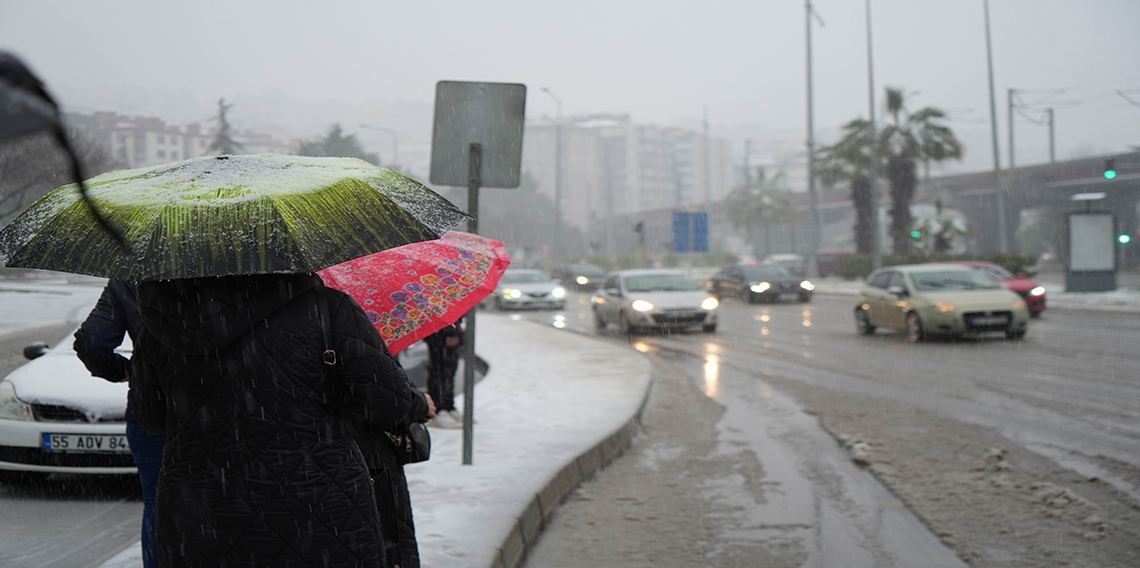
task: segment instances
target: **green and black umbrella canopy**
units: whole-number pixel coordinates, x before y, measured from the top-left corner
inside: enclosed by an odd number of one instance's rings
[[[435,238],[470,217],[439,195],[410,178],[358,159],[263,155],[203,157],[161,166],[111,172],[86,181],[90,197],[110,223],[124,234],[127,246],[120,246],[83,204],[77,186],[71,185],[54,190],[0,230],[0,262],[6,266],[54,270],[135,281],[256,274],[311,272],[379,251]]]

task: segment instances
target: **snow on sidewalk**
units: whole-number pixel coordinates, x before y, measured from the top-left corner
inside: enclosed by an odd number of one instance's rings
[[[429,462],[406,466],[422,563],[425,568],[487,568],[496,564],[500,548],[531,501],[564,467],[623,427],[639,411],[650,383],[650,363],[640,354],[619,346],[527,322],[511,322],[507,316],[480,312],[476,323],[477,351],[491,365],[488,375],[476,388],[473,466],[462,466],[462,430],[432,429],[432,456]],[[141,568],[141,556],[137,543],[103,564],[101,568]]]

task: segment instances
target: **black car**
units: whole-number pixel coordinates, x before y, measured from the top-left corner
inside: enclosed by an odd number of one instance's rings
[[[811,282],[793,274],[783,267],[775,265],[757,265],[745,264],[724,267],[713,276],[707,284],[711,292],[718,297],[737,297],[748,303],[764,302],[774,302],[782,300],[797,300],[803,302],[809,302],[815,287]]]
[[[596,290],[605,278],[606,272],[598,266],[588,264],[561,265],[551,270],[550,277],[561,283],[564,288],[583,291]]]

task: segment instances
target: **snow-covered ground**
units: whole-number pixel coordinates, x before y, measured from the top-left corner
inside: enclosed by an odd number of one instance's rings
[[[495,564],[500,548],[534,498],[563,468],[621,429],[637,413],[647,393],[650,380],[650,363],[638,352],[551,328],[509,321],[505,316],[480,312],[476,329],[478,353],[491,364],[489,372],[476,388],[473,466],[462,466],[462,430],[432,429],[432,458],[427,462],[406,467],[422,563],[425,567],[486,568]],[[141,556],[138,543],[103,564],[102,568],[141,568]]]

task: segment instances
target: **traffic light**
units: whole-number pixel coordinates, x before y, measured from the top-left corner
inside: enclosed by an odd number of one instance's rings
[[[1129,243],[1131,239],[1130,235],[1126,234],[1120,234],[1117,239],[1119,243],[1124,244],[1125,244]]]
[[[1107,158],[1104,160],[1103,177],[1110,180],[1115,178],[1117,174],[1115,167],[1115,162],[1114,158]]]
[[[915,239],[919,239],[923,236],[921,231],[916,229],[910,232],[910,236]]]

